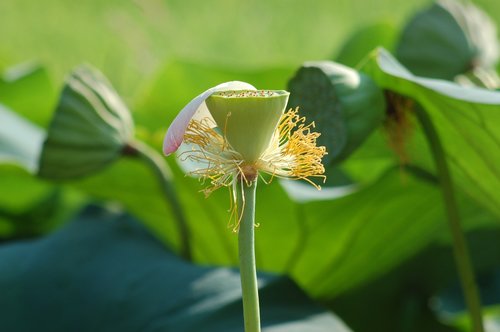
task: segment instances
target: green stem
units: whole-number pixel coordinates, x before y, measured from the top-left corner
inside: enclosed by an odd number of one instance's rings
[[[484,332],[481,310],[481,304],[477,286],[467,244],[463,232],[461,228],[458,208],[454,193],[453,185],[443,147],[437,132],[427,112],[423,108],[416,106],[416,115],[426,136],[429,145],[435,162],[442,193],[447,216],[448,224],[452,236],[453,244],[453,250],[465,299],[472,323],[474,332]]]
[[[170,180],[171,176],[170,172],[162,158],[153,150],[149,146],[137,141],[126,146],[124,153],[125,155],[137,157],[144,161],[154,172],[159,183],[162,191],[167,202],[170,206],[178,229],[180,240],[180,255],[187,260],[191,260],[190,241],[190,232],[180,203],[174,188]]]
[[[249,186],[243,180],[239,185],[238,201],[239,213],[241,217],[240,225],[238,233],[239,249],[239,257],[243,304],[245,332],[260,332],[260,318],[259,307],[258,286],[256,272],[255,250],[254,246],[255,210],[255,198],[257,181],[252,181]]]

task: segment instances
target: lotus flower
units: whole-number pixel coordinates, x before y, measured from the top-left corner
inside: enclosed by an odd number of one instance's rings
[[[185,106],[172,123],[165,136],[163,151],[167,156],[176,151],[183,142],[190,145],[191,149],[181,154],[182,157],[198,162],[202,167],[192,172],[202,178],[210,181],[210,186],[204,190],[207,195],[223,186],[233,187],[238,179],[243,180],[248,183],[255,180],[261,171],[276,177],[306,180],[320,189],[318,185],[311,181],[310,177],[324,177],[324,168],[321,161],[326,152],[325,147],[315,145],[320,134],[312,131],[315,123],[305,124],[305,118],[298,116],[298,108],[284,112],[287,104],[289,93],[281,90],[257,90],[250,84],[237,81],[233,81],[218,85],[202,93]]]
[[[232,188],[232,217],[236,216],[233,229],[239,236],[238,242],[245,328],[245,332],[260,332],[260,319],[254,243],[256,181],[260,171],[273,176],[296,179],[304,179],[319,188],[309,177],[324,177],[324,168],[321,161],[326,152],[325,147],[316,147],[316,141],[320,134],[312,131],[314,123],[306,125],[305,118],[298,116],[298,108],[284,113],[289,95],[288,91],[257,90],[250,84],[235,81],[221,84],[202,93],[185,106],[168,129],[164,142],[163,150],[166,156],[176,151],[183,142],[191,146],[191,150],[181,153],[181,157],[194,161],[203,166],[192,172],[211,183],[204,191],[206,195],[223,186]]]

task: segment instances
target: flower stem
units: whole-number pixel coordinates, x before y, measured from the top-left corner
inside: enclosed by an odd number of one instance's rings
[[[477,286],[475,280],[474,273],[466,240],[460,225],[460,221],[458,208],[454,193],[453,185],[443,147],[438,134],[427,112],[421,107],[417,106],[415,109],[417,118],[419,121],[425,134],[435,162],[442,193],[447,216],[448,224],[452,236],[453,250],[465,299],[472,323],[474,332],[484,332],[481,310],[481,304]]]
[[[255,198],[257,182],[256,180],[247,185],[243,179],[239,185],[238,203],[239,213],[241,216],[240,226],[238,231],[239,253],[239,257],[243,304],[245,332],[260,332],[260,318],[259,305],[258,286],[256,272],[255,250],[254,246],[255,210]]]
[[[161,157],[153,150],[148,146],[138,141],[136,141],[127,145],[124,150],[124,155],[129,156],[137,157],[144,161],[154,172],[158,180],[161,189],[167,202],[170,206],[178,229],[180,240],[180,255],[187,260],[191,260],[190,241],[190,232],[180,203],[175,192],[175,190],[170,180],[172,176]]]

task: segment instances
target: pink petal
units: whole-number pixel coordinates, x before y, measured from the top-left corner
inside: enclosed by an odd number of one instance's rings
[[[206,109],[205,100],[215,92],[227,90],[255,90],[255,87],[247,83],[238,81],[233,81],[229,82],[223,83],[209,89],[199,95],[186,105],[176,117],[168,129],[164,139],[163,147],[163,151],[166,156],[176,151],[181,144],[186,130],[190,121],[198,111],[207,111]]]

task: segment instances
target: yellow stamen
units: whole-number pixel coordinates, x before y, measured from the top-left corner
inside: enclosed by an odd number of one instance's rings
[[[298,108],[290,110],[282,115],[272,142],[259,159],[255,162],[249,163],[242,159],[242,155],[233,149],[224,136],[214,129],[215,123],[210,119],[195,120],[191,121],[184,136],[184,141],[192,146],[191,150],[183,153],[180,157],[202,164],[201,168],[197,169],[191,173],[200,177],[202,181],[209,180],[211,185],[202,190],[206,196],[222,186],[229,187],[232,192],[230,210],[231,215],[228,227],[233,227],[233,231],[238,231],[241,216],[238,212],[236,194],[237,180],[243,186],[255,181],[261,171],[271,175],[271,181],[273,177],[305,180],[320,190],[320,186],[311,181],[310,177],[319,177],[325,180],[324,174],[325,170],[321,162],[323,156],[327,153],[325,147],[315,145],[320,133],[312,131],[315,122],[305,125],[306,118],[298,116]]]
[[[324,175],[325,169],[321,162],[324,155],[327,154],[325,146],[316,146],[316,142],[320,134],[311,130],[314,126],[314,122],[305,125],[306,118],[298,116],[298,108],[291,109],[282,116],[278,128],[278,133],[274,139],[278,141],[268,149],[261,158],[258,167],[261,170],[277,177],[306,180],[320,190],[320,187],[309,179],[311,177],[318,177],[326,179]]]
[[[191,174],[198,176],[204,181],[209,180],[211,185],[203,190],[206,196],[215,190],[223,186],[230,186],[233,182],[235,176],[239,167],[243,162],[240,154],[232,149],[222,135],[215,130],[212,122],[207,118],[200,121],[192,120],[189,125],[184,136],[184,141],[192,146],[192,149],[181,154],[181,158],[188,159],[202,165],[202,167],[191,172]]]

